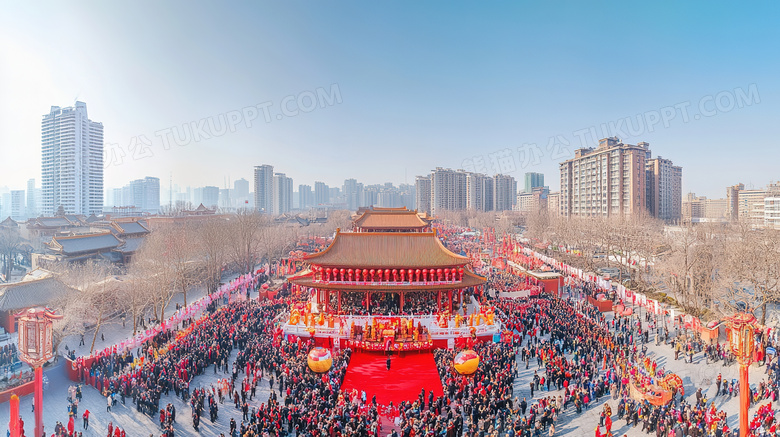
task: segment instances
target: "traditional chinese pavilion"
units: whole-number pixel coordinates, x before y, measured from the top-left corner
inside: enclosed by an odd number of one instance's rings
[[[353,218],[353,232],[338,231],[329,247],[322,251],[302,258],[309,268],[288,280],[298,289],[309,291],[311,298],[305,308],[292,309],[290,319],[284,328],[286,334],[353,341],[357,338],[362,345],[402,338],[418,347],[420,341],[436,347],[446,347],[452,339],[469,336],[484,340],[490,339],[499,329],[484,310],[480,315],[478,305],[467,315],[464,291],[484,286],[486,279],[471,272],[469,258],[453,253],[444,246],[426,216],[424,220],[417,212],[403,208],[372,208],[359,211]]]
[[[338,231],[330,246],[321,252],[306,256],[303,260],[310,264],[310,269],[302,274],[288,279],[291,283],[314,290],[314,303],[326,313],[342,314],[341,303],[343,293],[357,292],[365,295],[366,311],[370,313],[372,296],[387,293],[397,294],[400,302],[400,313],[404,312],[404,300],[409,294],[425,291],[436,292],[437,311],[453,311],[453,303],[460,308],[463,302],[463,289],[482,286],[486,282],[484,278],[473,273],[467,266],[469,258],[455,254],[444,247],[435,232],[342,232]]]
[[[430,220],[425,220],[415,211],[409,210],[405,208],[383,208],[371,207],[373,208],[359,210],[357,215],[353,222],[353,230],[356,232],[431,232]]]

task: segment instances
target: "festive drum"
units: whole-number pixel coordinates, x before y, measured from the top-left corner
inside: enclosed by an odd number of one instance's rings
[[[479,365],[479,356],[475,351],[471,350],[464,350],[457,354],[453,361],[455,370],[459,373],[465,375],[469,375],[474,373],[477,369]]]
[[[309,352],[307,360],[309,368],[316,373],[323,373],[328,371],[332,365],[332,356],[330,350],[320,347],[316,347]]]

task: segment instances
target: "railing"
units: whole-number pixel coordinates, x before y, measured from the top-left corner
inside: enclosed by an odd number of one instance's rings
[[[449,285],[462,283],[462,280],[412,281],[413,282],[405,281],[353,281],[329,280],[313,279],[312,284],[325,284],[348,285],[359,285],[382,286],[422,286],[445,285]]]
[[[432,339],[440,339],[464,337],[471,336],[471,326],[465,326],[455,327],[455,322],[454,318],[448,319],[448,326],[443,328],[438,326],[436,316],[430,316],[414,317],[414,325],[421,324],[427,328],[428,332]],[[335,323],[334,327],[322,326],[314,326],[314,335],[319,336],[335,338],[350,338],[352,334],[351,331],[352,321],[357,326],[365,326],[366,323],[370,323],[373,317],[369,316],[351,316],[344,319],[344,327],[342,330],[339,323]],[[296,325],[284,324],[283,329],[285,334],[306,337],[311,337],[310,327],[300,322]],[[477,336],[482,336],[494,334],[501,332],[501,322],[496,319],[494,325],[481,324],[473,327]],[[390,317],[375,317],[379,320],[390,319]],[[407,319],[410,317],[399,317],[403,319]]]
[[[460,327],[450,327],[446,328],[434,327],[429,327],[429,332],[432,338],[454,338],[471,336],[471,326],[462,326]],[[500,321],[493,325],[479,325],[475,327],[475,336],[481,336],[499,333],[501,332]]]

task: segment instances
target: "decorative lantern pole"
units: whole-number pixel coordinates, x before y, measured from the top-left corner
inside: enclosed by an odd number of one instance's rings
[[[732,351],[737,359],[740,366],[740,386],[739,390],[740,396],[740,437],[747,437],[749,428],[748,423],[748,416],[750,401],[750,391],[748,374],[748,370],[752,360],[754,345],[754,325],[757,319],[750,313],[741,312],[726,320],[730,329],[730,336],[729,340]]]
[[[34,436],[41,436],[43,432],[43,380],[42,365],[53,357],[53,320],[62,318],[62,316],[54,314],[51,310],[43,308],[32,308],[15,315],[18,321],[18,350],[20,359],[28,364],[34,369],[35,379],[34,403],[35,407],[34,415],[35,421]]]

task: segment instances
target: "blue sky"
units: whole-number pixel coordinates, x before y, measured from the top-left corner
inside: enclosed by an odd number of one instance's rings
[[[735,6],[708,2],[477,2],[236,2],[225,4],[186,2],[52,2],[45,5],[8,2],[0,20],[0,187],[23,188],[27,178],[40,178],[40,119],[52,105],[69,106],[76,100],[87,102],[90,118],[104,123],[106,148],[115,151],[105,171],[106,187],[116,187],[143,176],[156,176],[182,186],[223,185],[226,177],[251,179],[252,166],[267,163],[294,179],[295,186],[321,180],[335,187],[351,176],[367,184],[409,181],[437,166],[507,172],[520,180],[526,171],[543,172],[552,190],[558,187],[558,162],[573,156],[573,150],[617,131],[625,142],[649,141],[653,152],[684,167],[684,190],[723,198],[726,186],[739,182],[761,186],[780,177],[774,129],[780,119],[780,32],[776,24],[780,5],[774,2]],[[197,126],[208,138],[182,135]],[[234,128],[219,131],[231,113]],[[250,120],[255,105],[261,107],[258,118]],[[320,93],[319,105],[309,100]]]

